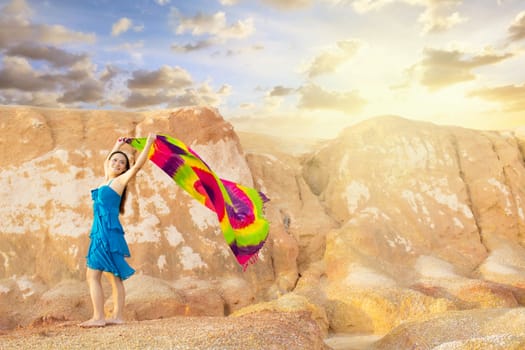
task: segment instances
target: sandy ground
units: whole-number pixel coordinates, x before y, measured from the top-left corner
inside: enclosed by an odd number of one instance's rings
[[[248,315],[241,317],[178,317],[157,320],[129,322],[123,325],[115,325],[98,328],[80,328],[77,322],[64,322],[14,330],[0,333],[0,349],[144,349],[181,349],[239,350],[306,349],[331,349],[323,341],[313,322],[305,321],[304,316],[295,314],[279,314],[270,313],[263,315]]]

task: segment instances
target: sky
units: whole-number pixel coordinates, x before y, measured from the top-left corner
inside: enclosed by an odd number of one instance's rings
[[[213,107],[238,130],[302,137],[331,138],[347,126],[381,115],[393,115],[440,124],[491,130],[514,129],[525,125],[525,0],[519,0],[134,0],[0,0],[0,104],[68,108],[141,111],[206,105]]]

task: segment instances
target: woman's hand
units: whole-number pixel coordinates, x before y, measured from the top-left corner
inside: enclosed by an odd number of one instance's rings
[[[151,131],[148,135],[144,149],[145,152],[148,153],[150,148],[153,144],[157,136],[155,133],[151,133]]]
[[[126,186],[130,179],[134,177],[139,170],[140,170],[147,160],[151,149],[157,136],[155,133],[149,133],[147,139],[146,144],[137,158],[135,164],[127,171],[120,176],[121,182]]]
[[[151,140],[155,140],[157,136],[156,133],[149,132],[151,133],[148,134],[148,140],[153,139]]]
[[[121,144],[121,145],[125,143],[130,143],[132,139],[128,137],[120,137],[117,139],[117,143]]]

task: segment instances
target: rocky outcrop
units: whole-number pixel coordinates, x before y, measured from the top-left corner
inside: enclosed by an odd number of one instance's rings
[[[525,164],[520,145],[522,140],[512,132],[484,132],[451,127],[443,127],[391,117],[385,117],[362,123],[346,130],[337,138],[306,158],[304,162],[303,175],[313,192],[318,195],[330,216],[341,224],[327,234],[324,258],[324,271],[318,273],[317,299],[325,305],[332,330],[338,332],[385,334],[402,323],[419,319],[425,315],[465,309],[511,307],[523,306],[525,254],[523,248],[525,228]],[[307,287],[299,283],[296,292]]]
[[[31,322],[27,317],[47,317],[11,306],[30,299],[42,297],[44,292],[67,280],[84,281],[85,261],[92,215],[90,190],[100,185],[103,175],[103,160],[119,136],[142,136],[151,131],[175,136],[193,148],[219,176],[249,186],[254,186],[253,176],[234,129],[214,110],[202,108],[146,113],[41,109],[18,107],[3,107],[0,116],[0,148],[6,151],[0,153],[0,215],[2,219],[0,224],[0,308],[9,316],[3,328]],[[137,278],[129,281],[128,292],[130,319],[144,319],[178,314],[201,315],[224,315],[263,298],[276,280],[290,281],[272,289],[286,291],[292,288],[297,278],[295,259],[298,250],[296,242],[291,241],[288,246],[293,251],[282,270],[287,275],[281,278],[279,263],[274,263],[272,249],[283,250],[282,245],[271,244],[282,232],[272,233],[256,264],[243,272],[225,243],[215,214],[191,198],[157,167],[149,162],[129,186],[125,213],[121,218],[132,255],[128,262],[137,270]],[[190,292],[182,294],[172,286],[166,286],[162,280],[179,283],[186,279],[213,285],[203,288],[189,288]],[[154,304],[144,303],[144,298],[151,293],[160,296]],[[70,318],[75,311],[82,317],[86,312],[78,310],[53,316]],[[133,158],[135,152],[130,146],[124,150]],[[87,298],[83,309],[91,309]],[[148,292],[143,290],[145,285],[151,287]],[[276,261],[285,256],[277,254]],[[154,278],[145,282],[143,278]]]
[[[398,327],[382,339],[376,342],[370,349],[374,350],[407,349],[463,350],[478,349],[499,349],[503,350],[514,349],[521,349],[525,347],[525,312],[524,308],[516,309],[489,309],[458,311],[440,315],[433,315],[417,322],[408,322]]]
[[[221,177],[261,189],[271,200],[265,209],[272,228],[258,263],[243,273],[223,240],[214,214],[188,197],[153,164],[146,165],[130,187],[130,197],[122,220],[133,257],[129,260],[139,273],[127,282],[127,319],[138,320],[184,315],[192,316],[243,315],[271,312],[305,313],[322,333],[367,334],[384,337],[375,345],[378,350],[396,344],[411,344],[415,332],[425,339],[429,320],[439,320],[442,333],[471,316],[480,324],[500,309],[502,319],[519,318],[525,302],[525,133],[522,129],[504,132],[480,131],[422,123],[395,117],[376,118],[346,129],[335,139],[318,144],[309,152],[273,138],[242,133],[240,141],[232,126],[214,110],[201,108],[139,113],[107,111],[76,111],[4,107],[0,119],[0,148],[10,151],[0,153],[0,215],[0,312],[10,316],[0,321],[1,328],[56,319],[70,320],[88,315],[90,308],[83,273],[91,215],[89,189],[98,185],[102,176],[102,161],[118,135],[142,136],[151,130],[176,136],[196,150]],[[503,340],[500,336],[506,322],[498,330],[484,332],[466,327],[464,339],[437,335],[430,338],[434,347],[466,349],[472,344],[491,344],[497,337],[504,344],[521,344],[523,337],[518,331]],[[28,301],[38,306],[30,313],[12,306]],[[54,300],[62,300],[63,308],[59,307]]]
[[[328,332],[328,321],[325,310],[309,302],[307,298],[293,293],[287,293],[287,294],[271,301],[252,305],[243,308],[230,315],[233,317],[241,317],[250,314],[257,314],[269,312],[284,313],[289,313],[302,312],[308,314],[310,319],[314,320],[317,324],[318,328],[323,335],[326,336]]]

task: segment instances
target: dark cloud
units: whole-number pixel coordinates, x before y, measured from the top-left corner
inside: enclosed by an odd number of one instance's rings
[[[92,72],[87,69],[80,68],[63,72],[46,72],[44,73],[34,70],[25,59],[20,58],[6,57],[4,60],[4,66],[0,73],[0,89],[5,102],[21,104],[26,104],[42,106],[58,106],[59,104],[72,105],[83,102],[88,103],[94,103],[103,100],[104,92],[104,82],[96,80],[92,77]],[[28,94],[35,96],[28,96]]]
[[[174,89],[181,89],[192,85],[192,79],[190,74],[185,70],[179,67],[163,66],[157,70],[150,71],[144,70],[139,70],[132,73],[132,78],[128,80],[128,87],[133,90],[136,89],[143,89],[150,90],[171,88]]]
[[[206,83],[197,88],[194,87],[194,83],[190,74],[185,70],[179,67],[173,67],[164,65],[157,70],[150,71],[144,70],[139,70],[132,73],[127,85],[131,93],[124,103],[124,106],[130,108],[140,108],[162,104],[166,104],[168,108],[193,105],[217,105],[220,101],[220,97],[229,94],[231,87],[225,85],[220,88],[218,92],[214,92]]]
[[[278,97],[285,96],[289,95],[295,91],[295,89],[293,88],[288,88],[281,86],[276,86],[269,92],[269,96],[274,97]]]
[[[56,88],[58,84],[57,79],[50,79],[49,75],[38,72],[34,70],[25,59],[19,58],[4,58],[2,70],[0,68],[0,90],[7,89],[14,89],[31,92],[43,90],[52,90]]]
[[[13,45],[16,45],[22,42],[37,42],[41,44],[50,44],[54,45],[66,43],[94,43],[96,39],[96,34],[71,31],[60,25],[45,25],[31,23],[30,19],[32,12],[24,0],[14,0],[0,9],[0,48],[7,48]]]
[[[171,45],[171,49],[174,51],[179,52],[189,52],[201,50],[208,48],[214,45],[215,43],[211,40],[207,39],[205,40],[201,40],[195,43],[194,44],[190,43],[184,45],[174,44]]]
[[[72,104],[79,102],[92,102],[101,100],[104,92],[103,84],[94,81],[95,67],[91,62],[89,55],[84,53],[74,54],[56,46],[66,43],[93,43],[96,35],[72,31],[60,25],[45,25],[32,23],[31,18],[32,12],[25,0],[13,0],[2,8],[0,14],[0,49],[3,49],[0,73],[0,86],[2,101],[10,103],[27,104],[41,106],[57,106],[63,103]]]
[[[35,60],[41,60],[49,62],[55,68],[71,66],[78,62],[88,59],[88,54],[73,54],[58,48],[50,46],[42,46],[31,43],[23,43],[23,44],[12,46],[5,51],[5,55],[10,56],[17,56]]]
[[[123,104],[126,108],[140,108],[144,107],[157,105],[162,104],[168,102],[168,97],[164,94],[160,92],[153,94],[146,94],[141,92],[133,91]]]
[[[103,99],[104,91],[104,85],[97,81],[92,80],[90,81],[84,82],[78,86],[71,89],[65,92],[57,101],[61,103],[69,104],[80,103],[78,102],[92,103],[100,101]]]
[[[227,85],[221,86],[216,93],[211,87],[206,84],[202,84],[199,88],[187,88],[179,91],[161,89],[153,90],[145,90],[133,91],[132,93],[124,103],[124,106],[130,108],[140,108],[162,104],[166,104],[168,108],[174,108],[184,106],[189,106],[206,105],[215,106],[219,104],[222,96],[226,96],[230,93],[231,87]]]
[[[104,82],[108,82],[112,80],[113,78],[117,77],[120,72],[121,74],[121,69],[117,67],[112,65],[108,65],[105,69],[100,75],[100,80]]]
[[[223,97],[230,95],[232,88],[230,85],[224,84],[215,91],[206,81],[198,86],[185,89],[182,93],[177,93],[176,96],[171,96],[171,102],[168,106],[178,107],[179,106],[203,105],[214,106],[218,106],[221,102]]]

